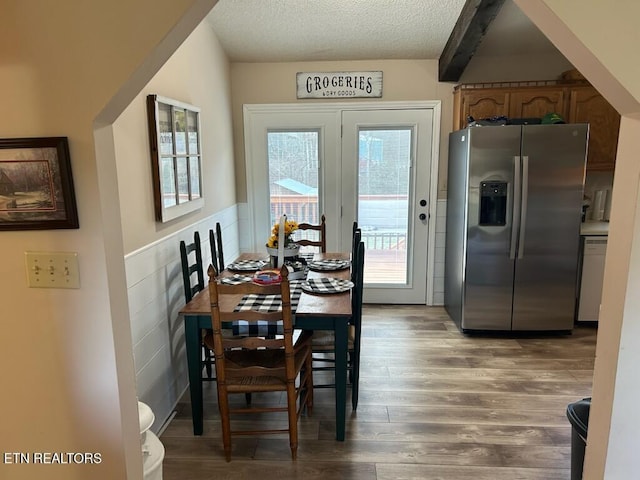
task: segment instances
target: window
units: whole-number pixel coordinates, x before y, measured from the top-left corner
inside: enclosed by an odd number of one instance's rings
[[[203,207],[200,135],[199,117],[200,109],[191,105],[156,95],[148,95],[147,103],[153,176],[156,220],[165,222]]]

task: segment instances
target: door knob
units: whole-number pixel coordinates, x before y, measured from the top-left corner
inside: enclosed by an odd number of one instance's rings
[[[425,213],[421,213],[420,215],[419,213],[419,219],[423,221],[427,219],[427,217]]]
[[[425,199],[421,199],[419,203],[421,205],[419,206],[425,207],[427,205],[427,201]]]

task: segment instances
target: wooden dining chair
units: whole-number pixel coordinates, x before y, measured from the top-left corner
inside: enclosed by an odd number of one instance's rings
[[[212,261],[213,264],[218,272],[222,272],[225,268],[223,248],[222,233],[221,225],[218,221],[214,229],[209,229],[209,237]]]
[[[356,258],[358,245],[359,245],[362,239],[362,233],[360,228],[355,228],[353,232],[352,241],[352,247],[351,256],[352,260]],[[355,261],[352,264],[352,275],[353,273],[353,265],[355,265]]]
[[[355,253],[352,258],[352,271],[351,280],[354,284],[351,297],[352,303],[352,315],[349,322],[348,339],[348,379],[352,392],[352,408],[356,411],[358,403],[361,341],[364,265],[365,247],[364,242],[359,241],[354,249]],[[313,371],[320,372],[335,371],[335,364],[334,333],[327,331],[315,331],[313,335],[312,346],[314,367]],[[335,382],[331,383],[314,383],[314,388],[335,388]]]
[[[231,441],[232,435],[250,435],[288,432],[292,459],[297,457],[298,438],[297,421],[304,407],[310,414],[313,404],[313,381],[311,357],[311,332],[296,332],[298,338],[294,341],[293,319],[290,296],[290,287],[287,268],[283,267],[280,272],[283,281],[277,284],[260,285],[253,282],[230,285],[217,282],[215,268],[211,265],[208,270],[213,332],[205,337],[205,344],[214,351],[216,372],[218,383],[218,401],[221,420],[223,443],[226,460],[230,461],[232,448]],[[283,411],[288,413],[288,428],[263,430],[251,429],[236,430],[231,428],[231,415]],[[283,301],[281,309],[274,312],[262,312],[255,309],[235,312],[235,305],[225,308],[224,295],[233,295],[238,298],[248,295],[279,295]],[[286,392],[286,406],[232,407],[229,402],[229,396],[234,393]],[[274,336],[230,336],[223,333],[223,325],[240,321],[256,324],[265,321],[283,326],[281,333]]]
[[[307,238],[303,238],[296,240],[296,243],[301,246],[309,246],[318,247],[320,252],[325,253],[326,251],[326,218],[324,214],[321,217],[321,224],[299,223],[298,226],[298,230],[303,231],[319,232],[317,233],[313,233]]]
[[[205,284],[204,279],[202,254],[200,236],[197,230],[194,234],[194,241],[188,244],[184,241],[180,241],[180,251],[185,303],[188,303],[193,297],[197,293],[204,289]],[[203,344],[203,359],[206,375],[202,380],[215,380],[212,367],[213,361],[210,350]],[[207,331],[203,331],[202,338],[206,335]]]

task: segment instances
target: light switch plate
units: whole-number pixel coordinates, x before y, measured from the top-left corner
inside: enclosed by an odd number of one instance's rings
[[[28,286],[32,288],[80,288],[77,253],[73,252],[25,252]]]

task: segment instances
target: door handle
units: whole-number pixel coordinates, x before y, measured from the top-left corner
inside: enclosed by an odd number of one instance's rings
[[[425,213],[421,213],[420,215],[419,213],[419,219],[423,221],[425,221],[427,219],[427,215]]]
[[[514,261],[516,257],[517,240],[518,240],[517,236],[519,228],[520,216],[521,181],[520,164],[521,160],[519,156],[513,156],[514,163],[513,190],[513,197],[511,202],[512,208],[511,237],[509,258]]]
[[[528,187],[529,165],[529,156],[522,156],[522,174],[521,197],[520,220],[519,231],[518,254],[518,259],[522,259],[524,254],[525,235],[526,227],[526,221],[528,206]]]

